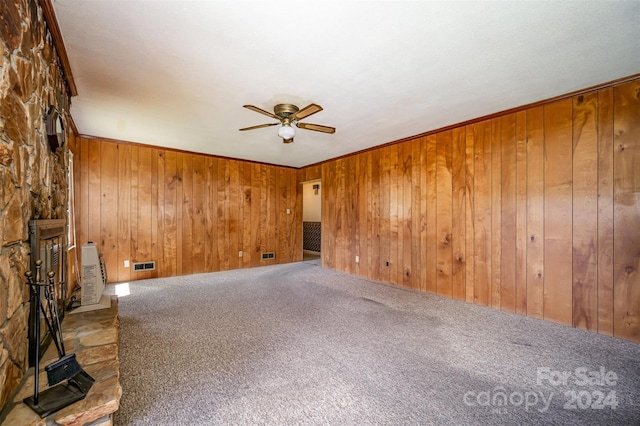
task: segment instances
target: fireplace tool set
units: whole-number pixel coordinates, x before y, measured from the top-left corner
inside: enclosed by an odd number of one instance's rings
[[[48,272],[45,280],[41,278],[42,261],[38,259],[35,263],[36,270],[35,281],[31,271],[26,271],[27,283],[31,289],[32,305],[35,310],[35,331],[36,341],[40,342],[41,313],[58,353],[58,359],[45,367],[49,388],[39,392],[39,373],[40,349],[38,344],[35,349],[34,376],[34,395],[24,399],[24,403],[43,418],[85,397],[94,383],[94,379],[81,368],[74,353],[66,354],[63,339],[57,302],[55,296],[54,271]],[[44,290],[44,301],[41,295]]]

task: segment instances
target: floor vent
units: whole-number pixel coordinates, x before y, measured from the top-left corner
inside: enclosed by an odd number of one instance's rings
[[[133,268],[134,272],[145,271],[151,270],[155,270],[155,261],[150,261],[152,262],[139,262],[133,263]]]
[[[268,260],[275,259],[275,253],[273,252],[269,252],[265,253],[262,253],[261,256],[261,260]]]

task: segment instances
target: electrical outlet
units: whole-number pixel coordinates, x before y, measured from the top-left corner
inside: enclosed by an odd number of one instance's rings
[[[288,216],[291,212],[290,209],[286,209],[286,213]]]
[[[129,268],[130,266],[130,261],[128,260],[124,260],[124,266],[125,268]]]
[[[240,258],[243,257],[243,252],[241,249],[238,253],[238,255]]]
[[[356,255],[355,258],[355,262],[358,263],[359,263],[359,255]]]

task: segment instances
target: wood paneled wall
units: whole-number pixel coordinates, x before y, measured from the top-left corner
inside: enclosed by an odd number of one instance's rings
[[[96,242],[105,258],[110,282],[120,282],[155,277],[164,277],[297,261],[302,260],[301,196],[297,187],[297,170],[288,168],[214,157],[106,140],[79,137],[76,144],[76,171],[75,178],[78,245],[91,241]],[[134,272],[132,267],[124,268],[124,260],[132,262],[156,261],[156,271]],[[275,252],[275,260],[261,261],[262,252]]]
[[[322,264],[326,267],[474,303],[640,342],[640,150],[640,80],[634,81],[557,101],[328,162],[300,170],[299,181],[322,177]]]

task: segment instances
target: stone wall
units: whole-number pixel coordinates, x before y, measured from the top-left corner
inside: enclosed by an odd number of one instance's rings
[[[29,268],[30,256],[28,233],[28,220],[36,218],[49,219],[66,217],[66,148],[60,148],[53,154],[49,148],[45,122],[47,113],[52,106],[58,110],[63,120],[64,128],[68,129],[70,99],[51,37],[47,30],[42,11],[37,0],[1,0],[0,5],[0,76],[0,298],[0,408],[4,405],[21,380],[27,368],[29,292],[24,282],[24,273]]]

